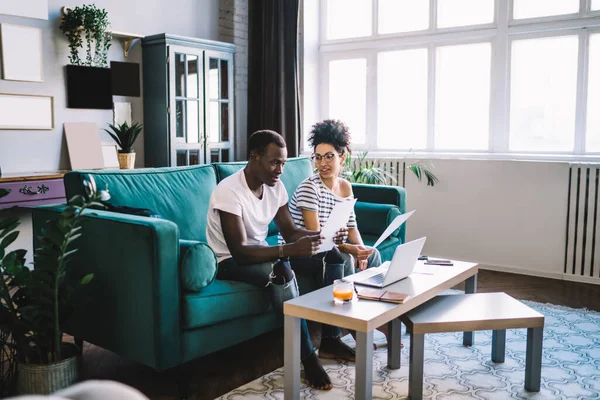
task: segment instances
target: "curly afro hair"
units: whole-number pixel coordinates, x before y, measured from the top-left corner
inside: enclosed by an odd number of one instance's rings
[[[340,120],[327,119],[313,125],[308,138],[309,145],[315,150],[318,145],[323,143],[332,145],[340,154],[344,154],[346,151],[351,154],[351,137],[348,126]]]

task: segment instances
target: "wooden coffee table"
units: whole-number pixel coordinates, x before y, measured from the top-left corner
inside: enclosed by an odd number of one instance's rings
[[[355,377],[356,387],[355,400],[372,399],[373,355],[373,330],[387,322],[391,344],[388,342],[388,368],[400,369],[400,316],[461,282],[466,281],[465,293],[475,293],[478,267],[475,263],[455,261],[453,266],[446,267],[440,266],[427,267],[420,260],[417,264],[417,269],[434,268],[435,274],[412,273],[409,277],[387,287],[386,290],[408,293],[411,297],[402,304],[397,304],[366,300],[360,300],[344,304],[334,304],[331,286],[326,287],[285,302],[284,307],[284,390],[285,399],[300,399],[300,320],[304,319],[336,326],[356,331],[356,364]],[[466,345],[472,344],[472,332],[465,332],[464,341]]]

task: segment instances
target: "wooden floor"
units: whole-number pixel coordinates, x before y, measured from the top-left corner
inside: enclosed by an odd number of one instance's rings
[[[190,399],[213,399],[280,367],[283,365],[283,331],[278,330],[195,361],[185,367],[191,377],[191,386]],[[577,308],[586,308],[600,311],[600,286],[481,270],[479,274],[478,285],[478,292],[504,292],[518,299],[549,303]],[[176,371],[156,373],[152,369],[130,361],[113,353],[85,343],[84,347],[83,368],[83,379],[108,379],[120,381],[136,388],[152,399],[177,399]],[[308,324],[312,332],[317,332],[316,325]],[[318,343],[319,338],[314,336],[313,340]],[[455,289],[463,289],[460,285]]]

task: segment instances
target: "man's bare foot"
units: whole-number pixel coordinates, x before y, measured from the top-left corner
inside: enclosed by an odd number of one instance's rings
[[[350,347],[343,342],[340,338],[322,338],[321,343],[319,349],[319,358],[330,359],[340,359],[351,362],[355,362],[355,350]]]
[[[314,353],[303,361],[302,361],[304,368],[305,374],[305,378],[307,385],[316,389],[323,390],[331,390],[333,386],[332,387],[331,381],[327,373],[322,366],[315,353]]]

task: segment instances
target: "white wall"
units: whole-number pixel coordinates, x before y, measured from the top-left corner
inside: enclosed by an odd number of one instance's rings
[[[0,130],[0,166],[4,172],[17,172],[50,171],[60,169],[69,169],[68,153],[63,136],[63,122],[95,122],[103,138],[110,142],[110,137],[101,130],[112,120],[112,110],[83,110],[66,108],[65,66],[68,62],[68,42],[59,29],[60,8],[68,4],[58,0],[49,0],[49,20],[42,20],[4,15],[0,15],[0,22],[41,28],[43,32],[44,72],[44,83],[20,82],[0,80],[0,93],[31,94],[50,95],[54,97],[54,105],[55,129],[51,131],[20,131]],[[94,2],[97,7],[106,9],[112,28],[117,31],[147,35],[166,32],[179,35],[218,40],[219,0],[134,0],[123,1],[115,0],[98,0]],[[122,44],[114,38],[109,54],[109,61],[127,61],[141,63],[141,46],[138,40],[128,58],[124,59]],[[114,101],[130,101],[132,105],[132,118],[143,123],[142,97],[123,97],[115,96]],[[136,143],[136,166],[143,166],[143,133]],[[81,1],[68,3],[69,8],[85,3]]]
[[[407,210],[417,209],[415,213],[407,223],[407,241],[427,235],[424,254],[478,262],[493,269],[558,278],[562,278],[565,247],[569,164],[554,162],[503,161],[487,160],[440,160],[431,160],[435,172],[441,182],[432,188],[418,182],[412,173],[407,172]]]

